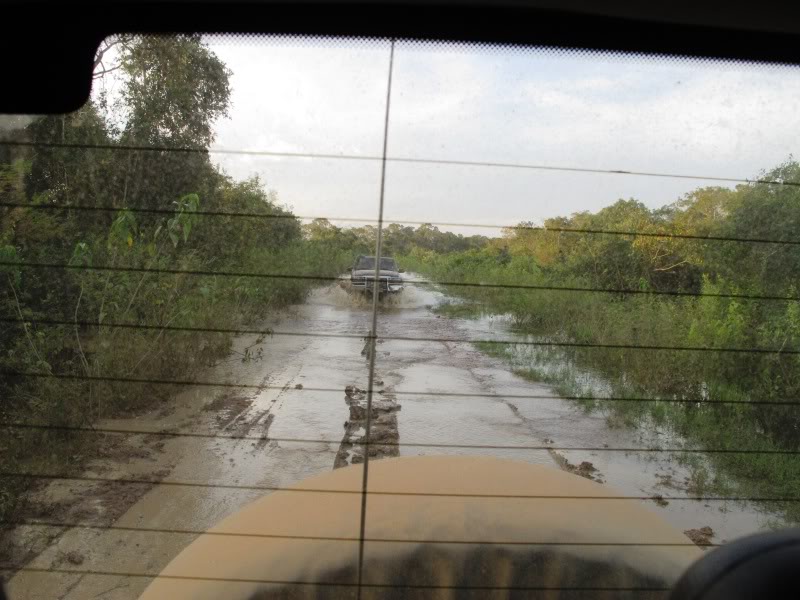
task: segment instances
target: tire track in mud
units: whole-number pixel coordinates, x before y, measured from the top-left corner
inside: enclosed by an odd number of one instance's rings
[[[297,372],[289,377],[269,402],[268,406],[262,410],[253,409],[258,396],[266,391],[269,383],[269,376],[263,382],[263,387],[259,388],[250,398],[234,397],[226,399],[226,411],[222,411],[218,414],[224,418],[224,422],[218,421],[220,425],[219,432],[226,432],[235,436],[252,437],[254,430],[260,438],[253,446],[253,452],[262,449],[269,443],[269,430],[275,419],[275,411],[286,392],[297,387],[294,382],[298,374]]]
[[[467,372],[480,389],[493,397],[494,401],[506,406],[525,429],[538,438],[542,432],[536,432],[535,420],[523,414],[515,404],[507,400],[494,386],[492,376],[480,373],[481,364],[487,360],[483,354],[476,365],[473,352],[465,353],[463,344],[447,341],[438,341],[435,345],[442,348],[449,358],[447,362],[451,363]],[[345,423],[345,433],[333,468],[363,462],[363,436],[365,401],[361,402],[361,395],[366,393],[353,386],[347,386],[345,400],[350,408],[350,418]],[[399,443],[399,433],[397,429],[397,418],[394,413],[396,404],[374,401],[371,428],[371,436],[373,444],[385,438]],[[590,461],[584,460],[575,465],[563,454],[553,449],[548,449],[548,453],[556,468],[604,484],[605,477]],[[436,316],[437,320],[423,319],[418,323],[404,322],[404,326],[411,329],[438,330],[443,336],[452,335],[452,321]],[[379,446],[370,450],[370,458],[400,455],[399,447],[389,448]],[[370,355],[370,341],[367,339],[361,354],[369,361]],[[541,440],[544,445],[555,444],[554,440],[545,437]],[[418,356],[414,363],[425,362],[431,359]],[[376,394],[386,394],[381,391]]]
[[[397,412],[401,409],[401,405],[397,403],[395,394],[389,389],[376,390],[373,394],[370,416],[370,443],[366,445],[367,392],[354,386],[346,386],[345,391],[345,402],[349,408],[349,417],[344,424],[345,433],[334,461],[333,469],[364,463],[366,451],[371,459],[376,459],[399,456],[399,434]],[[376,379],[376,385],[382,385],[383,381]]]
[[[344,400],[349,409],[349,415],[343,426],[345,431],[334,461],[333,469],[364,463],[366,451],[371,459],[376,459],[400,456],[397,413],[401,408],[391,386],[379,390],[375,388],[384,387],[384,380],[375,374],[373,378],[373,393],[370,414],[370,440],[366,439],[367,405],[367,391],[352,385],[345,386]],[[372,344],[365,337],[365,344],[361,352],[368,362],[371,358]]]
[[[562,470],[588,479],[600,483],[605,483],[603,474],[589,461],[582,461],[577,465],[570,462],[566,456],[554,449],[548,448],[548,453],[557,467]],[[480,374],[468,365],[466,369],[484,391],[491,394],[500,402],[508,407],[517,419],[533,433],[532,428],[534,420],[524,415],[515,404],[505,399],[491,384],[491,378]],[[541,440],[544,445],[555,444],[553,439],[546,437]],[[444,343],[445,348],[452,354],[454,349],[450,344]]]
[[[126,545],[123,535],[101,528],[118,523],[133,527],[206,529],[254,498],[256,493],[232,494],[214,487],[217,482],[260,486],[288,486],[311,475],[332,469],[337,447],[326,444],[280,446],[269,434],[284,435],[288,425],[308,427],[297,432],[298,437],[327,439],[339,437],[342,420],[340,398],[299,393],[307,379],[328,381],[341,388],[351,382],[349,374],[361,373],[360,344],[353,340],[318,339],[287,336],[263,343],[264,352],[242,361],[244,350],[253,348],[254,336],[236,336],[230,355],[208,369],[208,379],[233,382],[246,381],[260,385],[251,392],[188,387],[139,415],[123,415],[108,421],[108,427],[123,429],[132,425],[175,435],[165,445],[163,436],[131,435],[104,436],[91,458],[76,474],[107,475],[111,478],[144,478],[151,484],[47,482],[32,496],[20,520],[45,520],[57,523],[76,523],[100,527],[99,532],[79,527],[23,526],[3,531],[3,540],[14,560],[2,558],[9,576],[15,575],[12,589],[24,591],[18,595],[42,598],[77,597],[86,598],[109,593],[109,584],[102,578],[65,575],[43,578],[15,570],[30,563],[39,568],[55,568],[65,560],[71,565],[101,566],[113,556],[114,564],[135,571],[145,568],[159,570],[185,546],[185,536],[169,535],[159,539],[159,546],[145,552],[135,544]],[[325,297],[317,302],[305,302],[296,309],[276,316],[263,327],[291,331],[315,331],[351,334],[364,332],[364,319]],[[373,410],[374,434],[392,445],[371,448],[372,457],[397,455],[397,419],[389,415],[376,418],[384,405],[377,402]],[[159,486],[158,481],[171,477],[208,483],[208,488],[183,490],[174,486]],[[144,583],[137,580],[124,592],[111,592],[114,596],[136,598]],[[181,437],[181,432],[226,433],[220,439]],[[343,440],[362,444],[355,462],[364,460],[363,433]],[[377,399],[396,404],[382,385],[375,385]],[[238,436],[258,439],[236,440]]]
[[[384,384],[376,374],[376,390],[373,397],[369,451],[370,458],[400,456],[398,421],[396,414],[400,407],[391,388],[379,389]],[[334,469],[363,462],[365,449],[366,403],[366,392],[353,384],[344,389],[344,400],[349,410],[348,418],[344,424],[344,434],[334,461]],[[516,405],[506,399],[495,389],[491,377],[479,372],[480,368],[466,356],[461,356],[464,345],[454,342],[440,341],[436,344],[450,357],[449,361],[468,372],[479,388],[494,396],[495,401],[505,405],[528,431],[538,437],[542,432],[535,433],[535,420],[524,415]],[[548,449],[548,454],[557,468],[603,484],[605,477],[591,462],[584,460],[575,465],[563,454],[553,449]],[[420,328],[428,331],[432,328],[443,331],[442,335],[452,335],[450,328],[452,322],[437,315],[436,320],[422,319],[418,322],[404,322],[402,326],[413,329]],[[365,344],[360,354],[369,362],[371,346],[369,340],[365,337]],[[553,444],[554,440],[545,437],[541,442],[545,445]],[[426,362],[431,359],[417,357],[413,362]],[[388,352],[377,352],[388,357]],[[386,340],[378,339],[378,345]]]
[[[596,467],[589,461],[583,461],[577,465],[570,462],[565,456],[554,449],[548,448],[548,453],[560,469],[600,483],[605,483],[602,475]],[[529,424],[532,420],[524,416],[515,404],[502,400],[511,410],[515,416],[521,420],[525,425]],[[555,441],[549,438],[544,438],[543,444],[551,444]]]

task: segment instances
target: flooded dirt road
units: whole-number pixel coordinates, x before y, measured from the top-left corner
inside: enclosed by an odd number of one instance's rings
[[[105,455],[91,462],[82,477],[53,480],[37,491],[28,517],[39,524],[18,527],[10,537],[27,564],[10,582],[11,598],[136,599],[155,575],[197,535],[254,499],[308,477],[363,460],[363,420],[369,363],[363,349],[370,322],[370,304],[353,298],[336,285],[314,291],[306,302],[261,325],[276,332],[272,337],[240,336],[229,359],[197,379],[229,386],[197,386],[185,390],[163,407],[138,417],[100,422],[97,429],[138,433],[104,433]],[[520,397],[553,395],[551,388],[513,376],[506,363],[478,351],[468,340],[512,338],[505,320],[495,317],[469,321],[438,316],[429,309],[446,299],[442,293],[426,286],[410,288],[381,306],[376,353],[374,439],[387,445],[374,447],[375,457],[446,454],[505,457],[573,471],[608,484],[626,495],[643,497],[642,505],[659,514],[680,531],[710,527],[716,543],[765,527],[766,517],[750,506],[690,500],[681,482],[689,475],[669,454],[610,450],[614,448],[650,448],[660,443],[659,433],[609,428],[603,415],[589,414],[565,399]],[[591,448],[595,450],[550,450],[547,446]]]

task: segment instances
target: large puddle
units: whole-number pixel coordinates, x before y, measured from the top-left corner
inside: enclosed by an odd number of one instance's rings
[[[428,308],[450,300],[434,289],[420,287],[410,290],[416,303],[402,310],[381,313],[379,335],[418,338],[422,341],[386,340],[377,365],[395,382],[402,408],[399,419],[401,454],[477,454],[512,458],[548,465],[563,464],[562,457],[574,466],[588,461],[596,470],[588,474],[627,495],[651,499],[641,501],[680,530],[709,527],[715,532],[711,542],[720,543],[767,527],[771,517],[754,506],[730,501],[697,501],[685,488],[691,473],[673,454],[648,451],[653,448],[680,447],[668,432],[646,425],[639,428],[609,427],[605,414],[587,412],[574,402],[556,398],[552,387],[529,381],[511,373],[511,366],[535,363],[540,370],[578,369],[575,365],[565,365],[555,353],[532,354],[530,346],[515,346],[514,363],[487,355],[470,343],[439,340],[528,340],[512,331],[510,320],[492,314],[476,319],[459,319],[436,315]],[[601,392],[608,387],[598,376],[588,371],[578,374],[588,388]],[[593,450],[528,450],[485,448],[491,446],[551,446],[555,448],[587,448]],[[424,447],[428,444],[457,444],[470,447]],[[630,451],[613,451],[623,447]]]

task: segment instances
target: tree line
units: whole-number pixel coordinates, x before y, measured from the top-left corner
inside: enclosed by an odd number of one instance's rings
[[[382,228],[382,254],[387,255],[405,255],[417,249],[435,252],[458,252],[482,248],[490,241],[488,237],[477,235],[466,236],[448,231],[442,231],[435,225],[428,223],[421,224],[415,227],[398,223],[390,223]],[[337,226],[324,218],[318,218],[303,226],[304,235],[310,240],[328,244],[333,247],[352,249],[359,254],[373,255],[376,247],[377,227],[373,225],[366,225],[358,227]]]

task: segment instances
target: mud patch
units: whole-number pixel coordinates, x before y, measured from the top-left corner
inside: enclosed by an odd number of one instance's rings
[[[663,496],[659,494],[654,494],[651,498],[658,506],[663,507],[667,506],[669,503]]]
[[[0,530],[4,540],[3,546],[0,550],[0,569],[13,572],[22,567],[58,540],[68,528],[64,527],[44,527],[33,530],[18,526],[10,526]]]
[[[229,426],[241,413],[249,408],[254,399],[240,396],[229,396],[225,395],[216,398],[205,406],[204,410],[208,412],[214,412],[218,426],[223,429]]]
[[[657,482],[655,486],[677,491],[684,492],[688,491],[689,478],[684,476],[683,481],[678,481],[673,473],[656,473],[655,478]]]
[[[154,451],[159,450],[159,442],[163,442],[163,437],[154,435],[133,436],[125,437],[115,434],[106,436],[96,444],[93,454],[93,459],[109,464],[129,463],[133,461],[144,460],[154,461]],[[107,470],[102,466],[91,470],[95,472]]]
[[[67,552],[59,552],[53,566],[55,567],[66,563],[71,565],[78,566],[83,564],[85,560],[85,556],[81,553],[77,551],[71,551]]]
[[[149,490],[169,472],[166,470],[153,473],[146,482],[136,483],[109,481],[94,482],[68,481],[59,489],[49,489],[49,499],[28,502],[25,512],[25,518],[34,521],[53,521],[65,523],[77,523],[103,526],[112,523],[125,512],[126,508]]]
[[[251,410],[255,401],[255,397],[231,396],[223,396],[214,400],[205,407],[206,412],[215,412],[216,424],[218,429],[233,437],[241,437],[257,435],[261,438],[253,445],[256,449],[262,449],[268,442],[268,431],[275,417],[269,410],[265,411]],[[302,383],[299,388],[294,385],[295,389],[302,389]],[[288,389],[288,383],[284,389]]]
[[[368,411],[367,402],[367,392],[349,384],[345,389],[345,402],[349,408],[349,418],[344,424],[345,433],[334,461],[333,469],[364,462],[365,450],[368,451],[370,459],[376,459],[399,456],[399,433],[396,413],[401,407],[390,390],[379,390],[380,397],[373,393],[370,414],[370,440],[367,444],[366,425]]]
[[[706,548],[712,544],[712,539],[715,534],[712,528],[708,526],[699,528],[686,530],[684,533],[688,538],[698,546],[702,548]]]
[[[24,505],[18,515],[20,524],[4,533],[6,546],[0,558],[0,564],[4,569],[17,570],[54,543],[72,526],[88,525],[95,527],[104,527],[112,525],[136,502],[169,474],[170,469],[162,469],[154,472],[142,482],[62,480],[55,481],[40,487]],[[61,557],[68,562],[76,565],[77,553]],[[32,527],[27,524],[43,524]]]
[[[42,479],[33,484],[15,515],[14,524],[2,530],[4,544],[0,550],[0,567],[13,571],[23,566],[57,541],[72,526],[86,525],[103,527],[111,525],[132,505],[170,473],[173,461],[165,460],[163,435],[122,435],[106,435],[93,446],[93,459],[82,469],[62,473],[64,479]],[[91,478],[112,473],[111,480],[95,481]],[[114,481],[116,477],[123,478],[127,476],[135,477],[136,482]]]
[[[563,470],[600,483],[604,483],[602,475],[596,467],[590,461],[583,461],[577,465],[573,464],[564,456],[555,450],[549,449],[548,451],[559,467]]]

